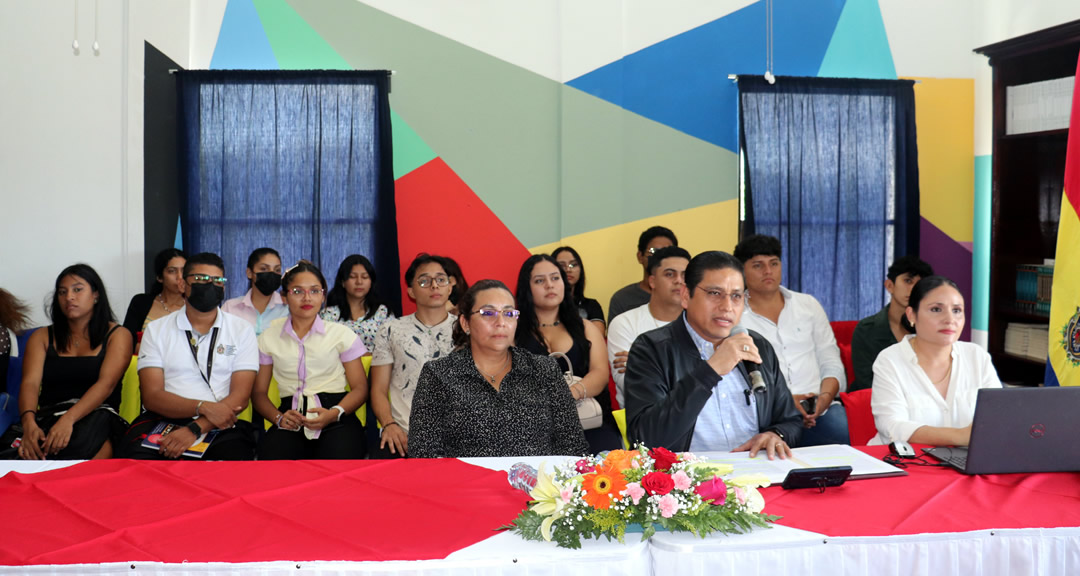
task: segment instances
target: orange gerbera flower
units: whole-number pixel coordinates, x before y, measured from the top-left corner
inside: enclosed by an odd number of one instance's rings
[[[630,468],[635,457],[639,456],[639,451],[619,450],[613,450],[609,452],[604,461],[604,466],[611,467],[621,472]]]
[[[626,481],[621,472],[613,467],[606,464],[597,469],[595,473],[583,476],[584,500],[595,509],[608,509],[613,499],[609,495],[619,499],[619,493],[626,489]]]

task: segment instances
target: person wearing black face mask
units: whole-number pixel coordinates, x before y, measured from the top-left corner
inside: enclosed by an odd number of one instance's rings
[[[138,361],[141,397],[145,411],[135,421],[124,437],[124,456],[139,459],[179,459],[204,433],[212,440],[201,459],[220,460],[248,460],[254,457],[254,439],[250,423],[237,420],[237,416],[248,404],[259,361],[257,343],[253,329],[241,318],[218,309],[223,299],[226,282],[223,263],[217,255],[203,252],[188,259],[184,269],[186,306],[179,312],[148,326],[143,338]]]
[[[272,248],[264,247],[253,250],[248,259],[246,273],[249,283],[249,290],[242,296],[228,300],[222,307],[224,311],[242,318],[253,326],[257,335],[261,334],[271,321],[288,315],[288,309],[279,292],[282,271],[281,260],[277,251]]]

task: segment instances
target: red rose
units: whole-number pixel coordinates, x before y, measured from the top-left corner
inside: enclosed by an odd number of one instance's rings
[[[654,468],[657,470],[669,470],[671,465],[679,461],[679,457],[667,449],[662,447],[651,449],[648,455],[655,461]]]
[[[712,479],[702,482],[695,488],[695,492],[704,500],[712,500],[711,505],[721,505],[725,504],[727,496],[727,488],[723,480],[719,477],[714,476]]]
[[[641,487],[650,495],[666,495],[674,489],[674,482],[670,475],[662,472],[658,472],[654,471],[647,474],[643,477],[640,483]]]

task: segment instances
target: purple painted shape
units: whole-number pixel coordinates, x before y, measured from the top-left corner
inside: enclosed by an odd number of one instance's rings
[[[965,323],[960,340],[970,342],[971,324],[972,272],[973,261],[971,251],[961,243],[954,240],[941,230],[925,219],[921,217],[920,232],[920,257],[932,266],[936,274],[944,276],[956,283],[965,301]]]

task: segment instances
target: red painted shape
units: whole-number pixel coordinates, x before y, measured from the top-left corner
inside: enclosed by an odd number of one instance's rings
[[[399,249],[402,277],[398,279],[402,290],[403,314],[415,312],[415,303],[408,297],[403,276],[411,261],[422,252],[452,257],[458,262],[470,284],[483,279],[499,279],[513,291],[520,266],[531,253],[452,169],[440,158],[436,158],[395,181]]]
[[[1072,209],[1080,216],[1080,57],[1078,57],[1077,72],[1074,87],[1074,95],[1068,138],[1064,187],[1064,193]]]

